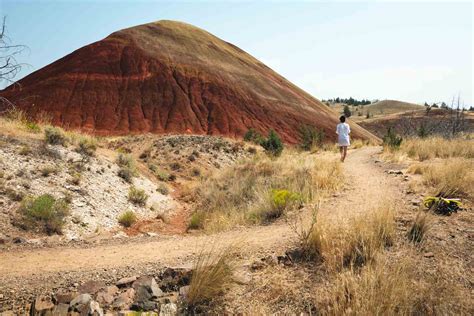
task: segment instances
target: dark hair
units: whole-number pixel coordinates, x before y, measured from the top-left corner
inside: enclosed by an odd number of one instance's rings
[[[344,123],[346,119],[346,118],[343,114],[342,117],[341,115],[339,119],[341,123]]]

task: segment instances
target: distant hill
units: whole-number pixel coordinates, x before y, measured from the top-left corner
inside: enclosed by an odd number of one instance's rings
[[[45,113],[51,116],[54,124],[100,135],[117,135],[145,133],[204,134],[240,137],[251,127],[264,134],[273,128],[286,142],[295,143],[299,140],[299,130],[302,124],[313,126],[324,131],[329,140],[335,139],[335,127],[338,122],[338,116],[320,101],[296,86],[241,49],[203,30],[188,24],[174,21],[159,21],[118,31],[104,39],[81,48],[20,80],[18,86],[10,86],[0,93],[32,116]],[[353,123],[352,129],[354,138],[377,140],[375,136]]]
[[[394,100],[383,100],[369,105],[364,106],[364,111],[370,111],[370,113],[374,115],[383,114],[391,114],[400,113],[408,111],[422,110],[426,108],[422,105]]]

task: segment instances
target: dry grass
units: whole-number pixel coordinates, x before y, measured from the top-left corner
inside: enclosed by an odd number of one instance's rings
[[[220,295],[229,285],[233,283],[233,277],[236,266],[236,246],[229,246],[225,248],[207,250],[202,248],[194,264],[189,290],[186,296],[186,302],[192,309],[199,305],[208,303]]]
[[[395,222],[393,209],[387,205],[383,205],[369,210],[346,220],[337,217],[329,216],[316,216],[309,229],[299,234],[303,249],[312,259],[321,260],[328,271],[338,271],[345,267],[360,267],[372,261],[379,251],[392,244],[395,233]]]
[[[310,203],[323,194],[337,189],[342,183],[341,179],[342,175],[340,164],[336,159],[318,158],[309,154],[287,152],[275,160],[262,155],[230,167],[213,177],[202,181],[195,191],[195,195],[198,203],[197,215],[193,215],[193,226],[202,227],[211,231],[219,231],[238,225],[259,224],[268,221],[272,214],[283,214],[299,206],[303,203]],[[274,194],[275,190],[283,190],[294,196],[298,197],[298,203],[285,203],[284,208],[275,212],[275,199]],[[203,222],[197,223],[197,219]]]
[[[422,211],[418,211],[416,216],[409,229],[407,233],[407,237],[411,242],[416,243],[421,243],[425,240],[427,232],[431,229],[432,223],[432,219],[430,213]]]
[[[474,161],[471,159],[453,158],[440,162],[428,162],[415,164],[409,167],[408,171],[414,174],[421,174],[423,178],[422,184],[431,189],[433,196],[440,196],[448,198],[454,198],[458,197],[471,198],[474,196],[474,189],[472,185],[474,182]]]
[[[431,137],[427,138],[421,139],[418,138],[408,139],[403,142],[400,150],[408,155],[408,157],[421,161],[437,158],[451,158],[455,157],[474,158],[474,142],[468,139],[462,138],[447,139],[439,137]]]
[[[377,262],[368,265],[359,271],[349,270],[338,275],[328,292],[326,301],[321,306],[321,315],[450,315],[462,312],[457,308],[453,310],[453,305],[459,305],[460,296],[457,287],[453,284],[442,282],[433,277],[425,279],[426,283],[417,281],[418,274],[416,262],[408,258],[403,258],[394,262],[386,257],[379,257]]]

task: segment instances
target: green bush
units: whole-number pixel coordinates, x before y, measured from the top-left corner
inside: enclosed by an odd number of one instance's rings
[[[77,152],[84,156],[94,156],[95,152],[97,148],[97,142],[94,138],[90,137],[81,137],[79,141],[76,148],[76,152]]]
[[[143,206],[145,205],[148,198],[148,196],[143,189],[139,189],[134,186],[129,187],[128,200],[133,203],[138,205]]]
[[[272,189],[271,194],[272,212],[268,213],[268,219],[280,217],[287,208],[291,205],[301,200],[301,198],[299,194],[283,189],[273,190]]]
[[[250,128],[244,135],[244,140],[250,142],[252,142],[256,144],[260,144],[264,137],[254,129],[252,128]]]
[[[299,130],[301,141],[300,147],[305,150],[310,150],[314,147],[318,147],[322,145],[324,138],[324,131],[320,131],[315,128],[312,126],[306,125],[302,125]]]
[[[192,214],[188,224],[188,229],[202,229],[204,226],[205,214],[203,213],[204,212],[198,211]]]
[[[49,126],[44,129],[45,139],[46,143],[53,145],[62,145],[64,146],[67,142],[67,138],[62,130],[62,129],[55,127]]]
[[[279,136],[274,130],[270,130],[268,137],[268,138],[261,141],[261,145],[269,155],[274,156],[276,157],[281,155],[281,153],[283,150],[283,144]]]
[[[118,176],[124,179],[126,182],[131,183],[133,178],[134,177],[138,175],[138,171],[137,170],[135,161],[132,156],[126,154],[120,153],[117,157],[116,162],[117,164],[120,168],[118,172]]]
[[[26,121],[25,124],[26,129],[30,132],[33,133],[39,133],[41,132],[41,128],[40,127],[37,123],[29,121]]]
[[[136,214],[132,211],[129,210],[124,212],[118,217],[118,223],[125,227],[129,227],[133,225],[137,220],[137,218]]]
[[[386,134],[383,138],[383,142],[384,146],[386,146],[392,149],[396,149],[400,148],[403,138],[395,133],[392,129],[393,128],[389,127]]]
[[[60,234],[65,223],[65,219],[69,214],[69,207],[67,202],[61,199],[57,200],[52,196],[47,193],[37,197],[26,197],[21,204],[20,209],[28,226],[41,227],[49,234],[56,233]]]

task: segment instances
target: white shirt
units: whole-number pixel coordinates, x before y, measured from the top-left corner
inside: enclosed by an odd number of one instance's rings
[[[336,132],[338,135],[338,145],[341,146],[349,146],[350,144],[350,140],[349,135],[351,131],[350,130],[350,126],[346,123],[340,123],[337,125]]]

